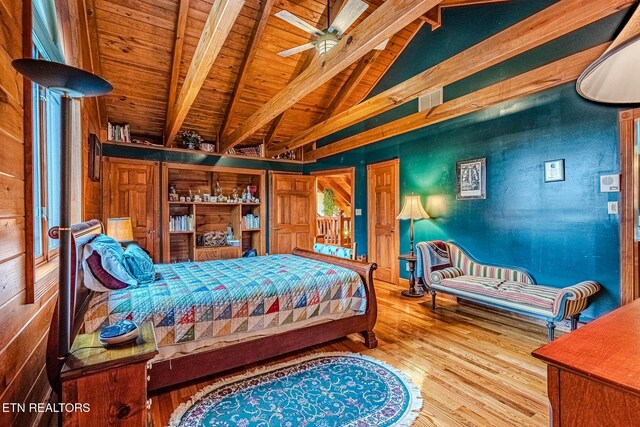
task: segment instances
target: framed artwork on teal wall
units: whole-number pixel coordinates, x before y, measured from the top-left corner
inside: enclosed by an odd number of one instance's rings
[[[460,200],[473,199],[486,199],[486,158],[479,158],[475,159],[456,161],[456,170],[457,184],[456,199]]]
[[[544,161],[544,179],[545,183],[550,182],[565,181],[565,163],[564,159],[556,159],[558,160]]]

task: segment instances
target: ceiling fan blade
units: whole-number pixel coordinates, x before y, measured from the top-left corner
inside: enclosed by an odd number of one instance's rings
[[[275,16],[304,31],[314,35],[322,35],[325,33],[309,24],[305,21],[289,12],[285,10],[281,10],[275,14]]]
[[[360,0],[349,0],[342,10],[331,24],[329,31],[336,31],[340,35],[344,34],[348,29],[360,16],[368,7],[368,4]]]
[[[315,47],[315,43],[309,43],[305,44],[283,51],[282,51],[277,54],[283,57],[288,57]]]
[[[377,50],[385,50],[386,47],[390,39],[388,38],[385,40],[380,44],[373,49]]]

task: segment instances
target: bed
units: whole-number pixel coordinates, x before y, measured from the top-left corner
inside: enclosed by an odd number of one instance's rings
[[[298,249],[291,254],[220,261],[158,265],[159,279],[150,284],[104,293],[90,293],[83,285],[80,258],[84,246],[103,230],[100,221],[93,220],[73,226],[70,283],[68,307],[72,320],[68,331],[63,327],[65,318],[56,311],[52,319],[47,351],[47,370],[52,387],[56,385],[60,369],[66,355],[59,345],[61,334],[69,334],[71,343],[79,331],[92,332],[123,318],[154,323],[160,353],[153,361],[149,382],[150,391],[220,372],[356,333],[362,334],[366,347],[373,348],[378,344],[373,329],[377,313],[372,274],[377,265],[332,257]],[[51,237],[57,237],[55,228]]]

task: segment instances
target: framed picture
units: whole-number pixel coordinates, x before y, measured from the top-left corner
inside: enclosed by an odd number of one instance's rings
[[[89,134],[89,146],[88,167],[88,171],[89,179],[96,182],[100,182],[101,172],[101,164],[102,150],[101,143],[98,137],[94,134]]]
[[[544,179],[545,183],[550,182],[565,181],[565,159],[556,159],[558,160],[544,161]]]
[[[478,158],[469,160],[457,161],[456,166],[457,186],[456,199],[460,200],[471,199],[486,199],[486,158]]]

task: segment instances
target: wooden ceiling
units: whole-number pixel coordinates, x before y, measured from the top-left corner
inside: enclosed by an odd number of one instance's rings
[[[217,0],[86,0],[92,38],[97,45],[94,55],[98,57],[102,75],[113,84],[115,90],[105,98],[106,115],[111,122],[129,122],[133,134],[158,142],[165,138],[170,94],[174,100],[186,77],[212,6]],[[309,35],[274,16],[279,11],[285,9],[319,28],[326,28],[327,3],[323,0],[246,0],[182,124],[181,129],[195,129],[207,140],[215,140],[223,127],[226,136],[244,123],[318,57],[314,49],[286,58],[279,56],[277,52],[309,42]],[[276,143],[286,141],[329,117],[357,104],[368,94],[425,22],[438,26],[440,13],[438,8],[412,22],[393,36],[384,51],[372,51],[314,90],[274,120],[256,131],[239,145],[256,145],[267,140]],[[383,4],[384,0],[366,0],[369,7],[347,34]],[[443,0],[451,6],[497,1],[493,0]],[[344,1],[331,0],[334,14]],[[174,55],[177,59],[175,70],[172,74]],[[173,146],[175,141],[163,141]]]

